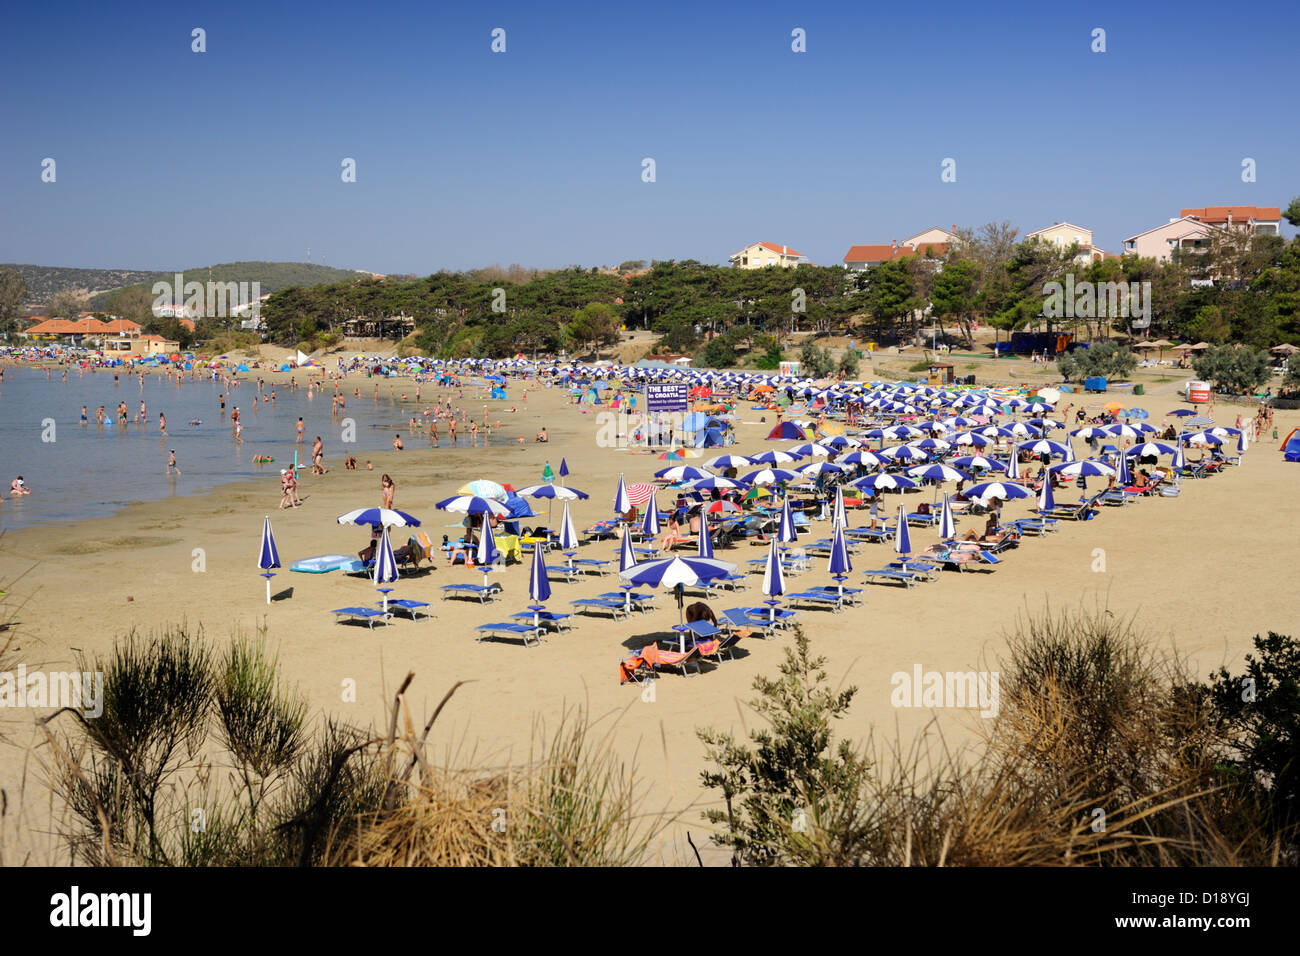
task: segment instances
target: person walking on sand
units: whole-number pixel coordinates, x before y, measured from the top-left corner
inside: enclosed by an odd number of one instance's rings
[[[181,471],[177,464],[174,449],[170,451],[168,464],[167,467],[167,475],[171,475],[173,470],[175,471],[176,475],[180,475]]]
[[[381,479],[381,486],[383,505],[381,507],[392,510],[395,492],[395,484],[389,475],[385,473]]]
[[[280,477],[282,488],[282,497],[278,507],[281,511],[287,507],[295,507],[292,494],[289,483],[289,474],[287,469],[280,469]]]

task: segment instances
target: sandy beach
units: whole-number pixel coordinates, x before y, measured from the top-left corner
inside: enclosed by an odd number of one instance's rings
[[[428,712],[455,681],[466,680],[435,728],[436,748],[456,762],[495,765],[525,758],[536,720],[553,724],[566,709],[581,705],[612,730],[617,751],[636,761],[647,790],[646,806],[676,813],[655,862],[685,863],[684,832],[707,846],[699,727],[741,729],[754,721],[745,707],[755,675],[774,674],[789,639],[743,641],[735,660],[691,677],[663,676],[651,703],[617,678],[617,661],[678,623],[676,604],[664,595],[659,610],[621,622],[581,616],[574,631],[551,635],[540,648],[475,640],[474,625],[503,619],[527,605],[528,563],[491,575],[506,591],[497,605],[441,599],[440,584],[482,581],[481,571],[443,565],[402,578],[393,596],[436,602],[434,619],[369,629],[335,624],[329,609],[378,600],[372,584],[364,578],[290,573],[287,565],[309,555],[353,554],[367,543],[367,530],[337,525],[337,514],[380,503],[380,474],[394,476],[397,508],[417,515],[435,542],[460,521],[432,506],[472,478],[488,478],[520,487],[540,481],[544,465],[568,459],[570,484],[592,495],[572,508],[579,529],[608,516],[619,473],[640,482],[665,465],[653,456],[598,446],[595,415],[571,405],[564,390],[511,384],[509,401],[487,400],[467,384],[462,405],[472,412],[486,404],[524,444],[431,451],[424,436],[412,436],[405,451],[376,454],[374,471],[345,471],[338,443],[327,459],[328,475],[301,475],[302,508],[278,512],[278,476],[226,485],[202,495],[148,503],[68,529],[30,528],[0,538],[0,577],[17,612],[18,657],[30,668],[70,669],[76,653],[105,654],[117,638],[183,621],[220,643],[263,627],[286,677],[308,696],[314,709],[362,726],[381,722],[392,692],[409,671],[416,675],[410,699],[417,714]],[[1052,605],[1099,604],[1138,623],[1184,656],[1196,676],[1240,661],[1255,633],[1300,629],[1294,598],[1294,565],[1300,557],[1300,498],[1295,493],[1297,466],[1285,463],[1269,433],[1221,477],[1185,482],[1181,497],[1146,499],[1040,538],[1028,538],[991,573],[946,574],[918,589],[869,586],[864,606],[836,614],[809,609],[800,616],[832,678],[861,688],[842,735],[908,741],[922,731],[958,744],[971,735],[976,713],[892,707],[890,676],[897,671],[992,669],[1018,614]],[[0,785],[9,797],[3,835],[4,862],[63,863],[68,855],[50,833],[50,807],[30,750],[38,741],[29,710],[0,715]],[[1148,382],[1145,396],[1066,396],[1061,402],[1099,404],[1114,397],[1149,410],[1154,423],[1181,403],[1176,383],[1139,372],[1135,380]],[[255,563],[263,516],[270,514],[284,566],[271,585],[278,598],[268,607]],[[760,452],[770,424],[741,402],[735,453]],[[551,608],[616,587],[616,578],[590,577],[576,584],[555,583]],[[854,559],[855,571],[887,559],[887,545],[867,545]],[[762,548],[743,545],[716,555],[738,563],[762,555]],[[1300,424],[1300,412],[1276,412],[1280,435]],[[830,584],[822,559],[798,582]],[[612,557],[614,541],[584,546],[584,557]],[[1219,405],[1216,421],[1228,425],[1246,406]],[[913,529],[916,551],[937,540],[933,529]],[[759,603],[758,579],[752,575],[747,603]],[[356,681],[356,702],[341,699],[348,681]],[[551,442],[538,445],[531,437],[545,424]],[[1010,363],[983,363],[995,377]],[[1016,502],[1009,513],[1027,514],[1029,503]],[[865,512],[850,513],[852,525],[865,524]],[[426,385],[424,405],[442,393]],[[714,607],[738,603],[723,595]]]

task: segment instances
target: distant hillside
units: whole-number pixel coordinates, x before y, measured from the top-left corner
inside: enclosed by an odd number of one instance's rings
[[[91,309],[102,308],[110,297],[125,286],[140,285],[150,292],[154,283],[160,281],[174,281],[175,272],[183,273],[185,281],[244,282],[259,282],[263,295],[295,286],[309,287],[361,278],[364,274],[355,271],[299,262],[248,261],[197,267],[150,274],[141,279],[126,282],[91,297]]]
[[[90,297],[92,309],[101,308],[112,294],[127,286],[144,285],[147,292],[155,281],[171,281],[177,271],[184,273],[186,281],[208,281],[210,269],[212,281],[260,282],[262,294],[266,294],[297,285],[308,287],[361,277],[363,273],[308,263],[252,261],[220,264],[160,272],[149,270],[65,268],[23,264],[0,264],[0,268],[9,266],[20,271],[27,286],[27,305],[42,306],[61,291],[82,292]]]

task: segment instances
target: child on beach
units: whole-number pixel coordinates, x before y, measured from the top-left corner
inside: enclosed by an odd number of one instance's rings
[[[176,474],[180,475],[181,471],[178,467],[174,450],[170,450],[169,459],[166,473],[170,476],[174,468]]]
[[[381,481],[381,488],[383,503],[382,507],[386,509],[392,509],[395,491],[395,484],[388,474],[383,474]]]

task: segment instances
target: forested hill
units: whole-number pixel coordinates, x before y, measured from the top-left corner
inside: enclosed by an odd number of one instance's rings
[[[127,286],[144,285],[148,290],[155,281],[173,281],[176,271],[182,272],[187,280],[208,281],[210,269],[212,281],[260,282],[263,295],[293,286],[309,287],[357,278],[364,274],[348,270],[301,262],[248,261],[204,266],[161,272],[154,270],[75,268],[43,266],[30,264],[0,264],[0,268],[10,267],[19,271],[26,285],[25,301],[29,305],[43,305],[60,292],[84,293],[91,298],[91,308],[102,308],[109,295]]]

